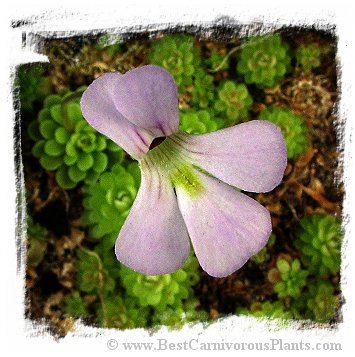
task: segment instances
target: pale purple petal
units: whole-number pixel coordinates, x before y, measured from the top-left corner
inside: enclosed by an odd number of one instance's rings
[[[278,126],[268,121],[254,120],[214,132],[200,135],[195,135],[179,134],[173,137],[181,146],[187,150],[186,153],[192,163],[225,182],[246,191],[255,192],[267,192],[272,190],[281,182],[287,163],[287,153],[284,139]]]
[[[181,267],[189,256],[190,244],[186,226],[179,210],[175,193],[171,184],[166,178],[157,171],[152,168],[149,171],[142,170],[142,181],[140,189],[129,214],[121,230],[117,240],[115,250],[117,258],[120,262],[137,272],[149,275],[157,275],[171,273],[175,271]]]
[[[224,183],[216,179],[201,173],[198,174],[206,191],[196,197],[190,197],[182,188],[176,187],[179,207],[187,227],[195,253],[202,268],[210,275],[216,277],[225,277],[242,267],[250,257],[259,252],[265,245],[272,230],[270,212],[254,200]]]
[[[111,139],[136,159],[141,159],[149,149],[151,143],[155,136],[147,130],[138,127],[125,118],[116,108],[114,102],[114,90],[123,75],[119,73],[107,73],[95,80],[86,90],[83,94],[81,100],[81,109],[84,117],[93,128]]]
[[[163,68],[152,65],[145,66],[136,68],[125,73],[115,87],[114,98],[117,109],[130,121],[136,125],[142,128],[148,129],[157,136],[168,136],[174,133],[178,130],[179,121],[177,88],[174,80],[170,73]]]

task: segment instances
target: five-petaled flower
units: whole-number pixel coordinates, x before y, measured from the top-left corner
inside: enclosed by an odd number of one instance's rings
[[[285,141],[278,127],[267,121],[254,120],[214,132],[200,135],[190,135],[178,131],[179,120],[177,87],[169,72],[157,66],[147,65],[124,73],[108,73],[95,80],[84,93],[81,100],[81,106],[84,117],[94,128],[114,141],[135,159],[139,161],[142,177],[141,185],[134,203],[117,239],[115,250],[118,260],[135,271],[149,275],[169,274],[181,267],[189,256],[191,238],[195,253],[203,269],[213,277],[225,277],[243,266],[248,259],[264,247],[272,230],[270,214],[266,208],[233,187],[252,192],[267,192],[275,188],[282,179],[287,161]]]

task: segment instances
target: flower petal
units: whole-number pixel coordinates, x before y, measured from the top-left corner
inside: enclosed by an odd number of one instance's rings
[[[117,239],[115,250],[117,258],[120,262],[137,272],[149,275],[157,275],[170,273],[175,271],[181,267],[189,256],[190,244],[187,229],[179,210],[176,197],[171,183],[157,171],[153,170],[142,170],[142,183],[134,203]]]
[[[134,124],[142,128],[148,129],[157,136],[168,136],[173,133],[177,132],[179,123],[178,102],[177,88],[174,80],[170,73],[163,68],[153,65],[147,65],[145,66],[136,68],[125,73],[115,87],[114,98],[117,109],[130,121]]]
[[[187,150],[186,154],[192,163],[225,182],[246,191],[255,192],[267,192],[272,190],[281,182],[287,163],[287,154],[285,142],[279,127],[268,121],[254,120],[214,132],[200,135],[190,135],[179,133],[173,137],[181,146]]]
[[[107,73],[95,80],[86,90],[83,94],[81,100],[81,108],[83,115],[90,125],[98,131],[111,139],[136,159],[141,159],[149,149],[149,147],[155,136],[146,130],[138,127],[125,118],[116,108],[114,102],[114,90],[123,75],[119,73]]]
[[[256,201],[222,182],[214,178],[201,173],[198,173],[205,191],[197,197],[192,197],[181,188],[176,186],[179,207],[185,222],[197,257],[203,269],[210,275],[216,277],[225,277],[243,266],[250,257],[254,255],[264,247],[272,230],[270,212]]]

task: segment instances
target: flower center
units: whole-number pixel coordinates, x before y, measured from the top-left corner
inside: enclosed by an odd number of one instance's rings
[[[155,149],[154,148],[162,143],[166,138],[167,137],[157,137],[159,138],[155,138],[152,142],[149,148],[149,150]]]
[[[188,160],[180,142],[175,141],[178,137],[179,134],[175,134],[168,137],[154,139],[164,139],[150,149],[141,162],[142,170],[150,170],[154,168],[159,171],[160,174],[170,180],[174,187],[178,187],[182,189],[192,197],[199,196],[204,190],[204,188],[196,170]]]

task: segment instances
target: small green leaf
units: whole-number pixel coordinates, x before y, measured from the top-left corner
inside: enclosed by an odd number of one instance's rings
[[[293,271],[298,272],[296,271],[300,271],[301,267],[300,262],[298,259],[295,259],[292,263],[291,267]]]
[[[137,189],[140,185],[141,179],[141,171],[137,163],[135,162],[131,163],[127,166],[127,172],[128,172],[133,176]]]
[[[95,183],[98,179],[100,175],[100,174],[96,172],[92,169],[88,170],[90,171],[87,171],[85,179],[85,183],[90,184],[91,184]]]
[[[94,164],[94,160],[91,154],[87,153],[83,153],[81,154],[80,154],[77,165],[80,170],[85,171],[89,170],[93,165]]]
[[[55,157],[44,154],[40,158],[40,163],[43,168],[50,171],[58,169],[63,163],[63,161],[61,157]]]
[[[64,162],[67,166],[71,166],[77,162],[78,158],[78,156],[70,156],[66,154],[64,157],[63,162],[64,160]]]
[[[109,141],[105,139],[102,135],[98,135],[97,138],[97,145],[96,150],[99,151],[103,151],[107,146],[107,141]]]
[[[45,108],[41,110],[38,115],[38,121],[49,120],[53,120],[52,116],[51,115],[50,109],[49,108]]]
[[[60,144],[65,144],[69,141],[70,137],[70,133],[63,127],[58,127],[55,131],[55,137],[56,141]]]
[[[92,271],[84,270],[81,275],[81,279],[79,281],[79,286],[80,290],[87,293],[91,293],[93,291],[98,288],[99,276],[100,272],[94,271]]]
[[[37,142],[36,142],[32,149],[32,155],[37,158],[40,158],[44,153],[45,140],[41,140]]]
[[[278,293],[280,297],[284,296],[285,291],[286,287],[286,284],[283,282],[279,282],[275,284],[274,287],[275,292],[277,292]]]
[[[52,107],[52,106],[60,103],[61,101],[61,97],[58,95],[48,95],[44,100],[44,108],[48,108]]]
[[[68,171],[68,175],[71,180],[75,182],[79,182],[83,180],[85,178],[86,174],[86,172],[81,170],[75,165],[74,165],[70,167],[69,167]]]
[[[115,219],[118,213],[111,205],[107,204],[103,204],[101,207],[101,212],[103,217],[107,219],[111,220]]]
[[[73,143],[72,144],[70,140],[69,142],[67,142],[65,149],[65,151],[67,155],[73,157],[77,157],[78,159],[78,152],[76,148]]]
[[[221,112],[225,110],[226,109],[226,105],[221,100],[217,100],[214,105],[214,107],[216,110]]]
[[[106,169],[108,162],[107,156],[104,153],[100,152],[95,152],[97,153],[93,153],[94,162],[93,169],[95,171],[98,173],[100,173],[104,171]]]
[[[44,120],[39,123],[39,130],[42,136],[46,139],[50,139],[54,138],[54,133],[58,126],[53,120]]]
[[[288,262],[286,260],[282,259],[280,259],[279,261],[278,259],[276,266],[277,264],[277,267],[281,274],[282,273],[286,273],[290,270],[290,266]]]
[[[80,295],[79,291],[74,291],[70,296],[65,299],[65,303],[66,305],[65,309],[66,313],[74,317],[82,317],[87,315],[87,308],[84,301]]]
[[[62,145],[58,143],[53,139],[51,139],[45,143],[44,150],[47,155],[57,157],[57,156],[61,156],[64,152],[65,151],[65,147]]]
[[[42,135],[40,134],[39,127],[39,122],[36,120],[35,120],[31,122],[28,127],[28,133],[31,139],[36,142],[42,139]]]
[[[122,151],[121,147],[116,144],[111,140],[106,140],[107,144],[107,150],[111,151],[116,152]]]
[[[63,125],[63,120],[61,112],[61,105],[59,104],[57,104],[50,107],[50,112],[52,117],[58,124]]]
[[[60,187],[64,188],[65,189],[71,189],[73,188],[78,184],[69,178],[67,170],[68,170],[67,167],[63,166],[56,172],[56,180]]]
[[[70,102],[67,106],[67,114],[69,119],[74,123],[79,121],[83,119],[82,113],[81,112],[80,105],[74,102]]]

